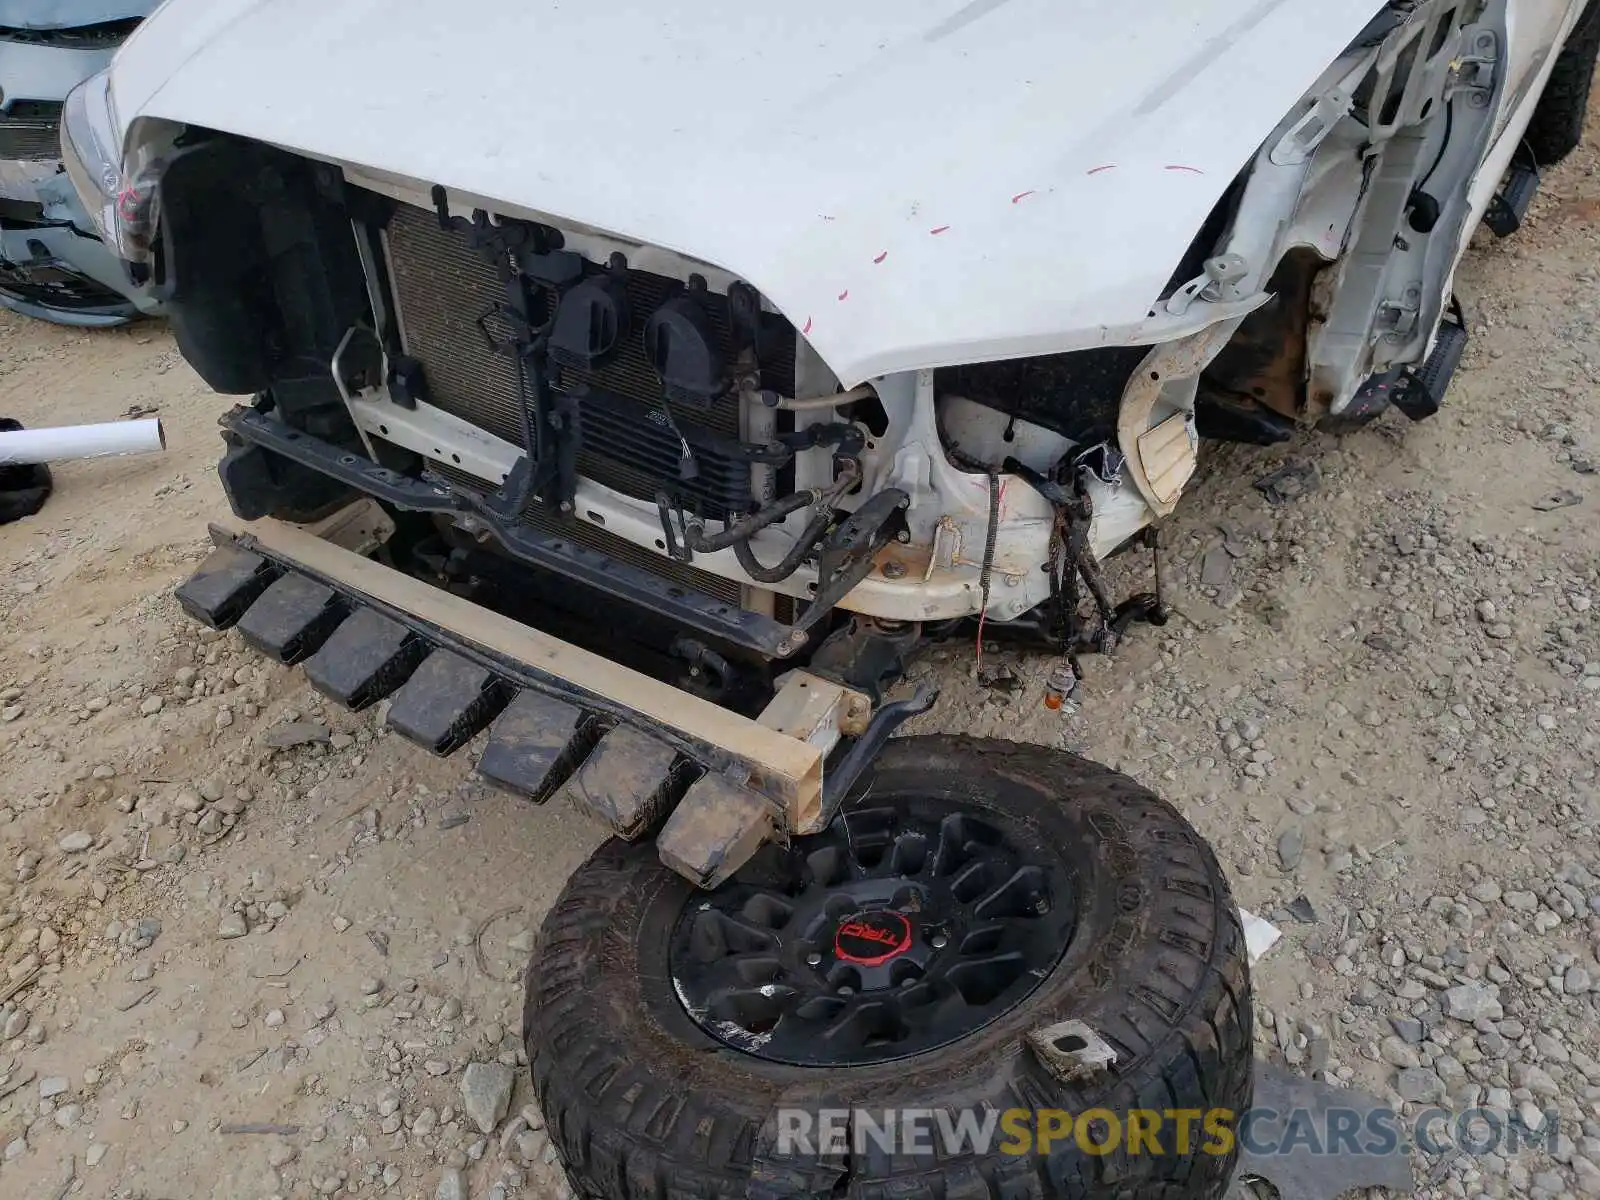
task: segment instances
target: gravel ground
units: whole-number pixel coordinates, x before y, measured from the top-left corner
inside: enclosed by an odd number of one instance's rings
[[[205,520],[224,506],[214,475],[218,399],[204,391],[159,326],[83,335],[0,315],[0,413],[40,425],[159,410],[171,443],[165,456],[63,466],[46,512],[0,535],[0,963],[0,1068],[0,1192],[13,1197],[566,1196],[524,1074],[518,976],[542,912],[597,835],[560,802],[538,809],[482,788],[462,757],[442,763],[319,699],[302,678],[180,618],[170,589],[203,554]],[[1214,842],[1244,904],[1280,923],[1287,936],[1257,970],[1259,1051],[1406,1106],[1488,1107],[1535,1128],[1556,1110],[1561,1132],[1549,1145],[1507,1154],[1416,1153],[1419,1196],[1600,1197],[1600,613],[1600,427],[1600,158],[1591,145],[1549,178],[1528,228],[1509,243],[1480,243],[1458,281],[1475,337],[1445,412],[1418,426],[1393,415],[1359,433],[1263,450],[1214,446],[1166,540],[1176,619],[1162,630],[1139,629],[1116,661],[1093,663],[1078,711],[1054,715],[1040,705],[1046,665],[998,649],[985,660],[1011,669],[1004,687],[976,683],[971,646],[941,646],[915,668],[941,678],[945,699],[917,725],[1067,746],[1121,767],[1173,799]],[[1252,483],[1285,463],[1313,472],[1311,493],[1274,505]]]

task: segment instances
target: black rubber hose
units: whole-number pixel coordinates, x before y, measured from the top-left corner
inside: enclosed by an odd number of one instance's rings
[[[795,492],[739,520],[729,524],[718,534],[706,535],[699,523],[685,522],[684,543],[694,552],[709,553],[737,545],[748,540],[751,536],[815,502],[817,498],[816,493],[808,490]],[[658,507],[670,506],[670,499],[663,493],[657,496]]]
[[[824,537],[832,520],[832,512],[824,509],[814,517],[782,560],[773,566],[767,567],[756,558],[748,539],[736,542],[734,547],[737,560],[751,578],[759,583],[775,583],[786,579],[794,573],[812,550]]]

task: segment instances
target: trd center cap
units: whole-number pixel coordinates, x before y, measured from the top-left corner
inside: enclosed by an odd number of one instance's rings
[[[911,921],[903,913],[887,910],[874,910],[857,914],[844,920],[837,928],[835,936],[835,957],[840,961],[864,967],[878,966],[891,961],[911,948],[913,935]]]

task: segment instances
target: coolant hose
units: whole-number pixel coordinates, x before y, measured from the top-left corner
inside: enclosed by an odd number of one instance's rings
[[[684,522],[684,543],[691,550],[702,553],[710,553],[743,543],[756,533],[782,520],[791,514],[816,502],[818,498],[816,491],[805,490],[795,492],[737,521],[730,523],[719,533],[707,536],[698,521],[688,520]],[[671,503],[664,493],[657,496],[658,507]]]
[[[770,567],[763,565],[756,557],[748,539],[735,542],[734,549],[737,560],[752,580],[761,583],[775,583],[786,579],[796,571],[807,556],[826,534],[833,517],[832,510],[823,507],[815,516],[796,540],[790,550],[779,563]]]

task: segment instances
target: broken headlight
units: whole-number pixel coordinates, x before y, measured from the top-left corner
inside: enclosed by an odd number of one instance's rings
[[[171,122],[147,119],[135,121],[124,142],[108,71],[102,71],[81,82],[65,98],[61,121],[61,143],[66,171],[103,240],[131,263],[149,263],[159,216],[158,182],[166,159],[183,127]]]

